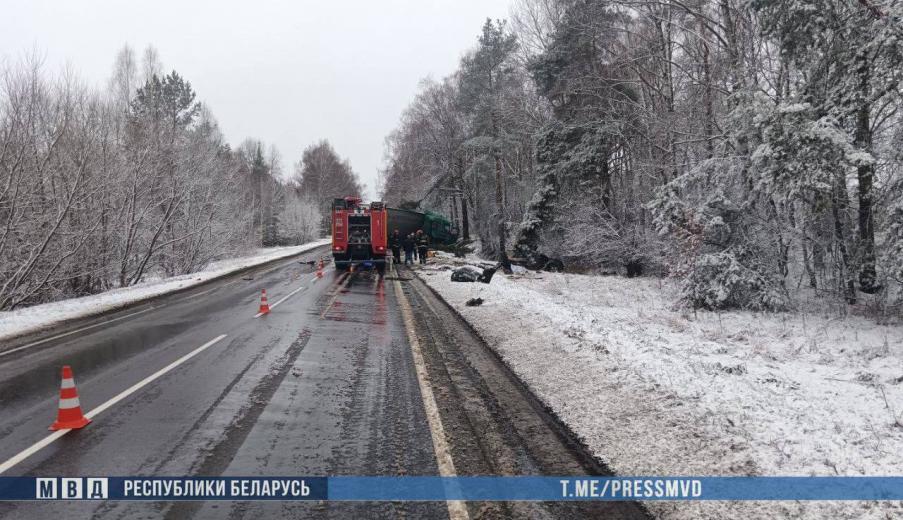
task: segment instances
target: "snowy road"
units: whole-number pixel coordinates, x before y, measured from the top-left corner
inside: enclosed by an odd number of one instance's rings
[[[596,474],[604,471],[569,441],[478,339],[421,283],[404,274],[382,280],[370,273],[340,274],[330,270],[318,281],[306,261],[329,252],[322,249],[238,275],[105,317],[106,323],[0,357],[0,464],[12,465],[3,475],[439,475],[442,463],[461,475]],[[0,518],[90,517],[247,518],[289,514],[300,517],[448,517],[456,508],[444,503],[120,503],[0,503]],[[645,513],[633,503],[467,503],[462,517],[607,518],[642,518]],[[64,363],[73,367],[83,410],[94,413],[90,426],[49,440],[47,428],[56,414],[59,370]],[[431,403],[437,412],[452,460],[438,461],[428,412]],[[266,288],[274,308],[270,314],[256,319],[260,290]],[[425,377],[430,392],[422,392],[420,376]]]

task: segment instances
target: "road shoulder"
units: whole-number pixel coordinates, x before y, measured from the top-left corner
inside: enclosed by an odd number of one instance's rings
[[[463,320],[421,281],[406,270],[402,273],[404,294],[410,300],[429,378],[459,475],[611,475],[610,471],[590,456],[544,408]],[[648,514],[639,504],[631,502],[491,503],[470,502],[468,506],[472,517],[648,518]]]
[[[69,334],[128,317],[152,309],[155,302],[170,296],[200,289],[230,277],[240,276],[250,271],[267,268],[329,244],[329,240],[321,240],[289,248],[276,248],[267,253],[249,257],[228,260],[203,271],[127,288],[117,289],[94,295],[33,306],[11,311],[0,312],[0,340],[3,344],[0,354],[34,343],[50,341]]]

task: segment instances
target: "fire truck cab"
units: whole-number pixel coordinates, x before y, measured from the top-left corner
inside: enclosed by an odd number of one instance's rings
[[[336,268],[341,271],[354,267],[375,268],[380,274],[384,272],[387,254],[387,212],[383,203],[376,200],[364,205],[359,197],[334,198],[332,209],[332,251]]]

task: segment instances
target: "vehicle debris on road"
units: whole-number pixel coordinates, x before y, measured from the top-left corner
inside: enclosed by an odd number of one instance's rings
[[[465,265],[454,270],[451,275],[451,281],[458,282],[480,282],[488,284],[500,266],[497,265],[489,268],[485,268],[481,271],[477,268],[473,266]]]

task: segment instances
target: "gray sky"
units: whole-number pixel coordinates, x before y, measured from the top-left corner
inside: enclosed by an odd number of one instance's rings
[[[175,69],[192,83],[200,98],[213,110],[228,141],[236,147],[245,137],[254,137],[279,147],[285,172],[290,172],[305,146],[326,137],[367,184],[370,196],[375,195],[376,171],[383,164],[384,138],[395,126],[403,109],[413,97],[419,80],[426,76],[441,78],[454,70],[463,51],[474,45],[485,17],[507,18],[509,0],[432,0],[208,1],[18,0],[4,7],[0,23],[0,59],[15,60],[33,48],[46,57],[46,68],[55,73],[68,63],[89,84],[106,85],[116,52],[127,42],[140,54],[149,43],[157,49],[166,71]]]

